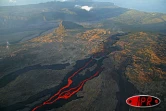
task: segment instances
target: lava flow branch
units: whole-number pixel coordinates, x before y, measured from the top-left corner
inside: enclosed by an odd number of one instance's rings
[[[68,88],[72,85],[73,81],[72,78],[88,66],[92,61],[92,59],[89,61],[88,61],[85,65],[75,72],[68,78],[68,82],[67,85],[66,85],[60,89],[57,93],[52,96],[47,100],[40,105],[39,105],[32,109],[32,111],[35,111],[45,105],[47,105],[55,103],[57,100],[62,99],[67,99],[71,97],[71,96],[75,94],[82,89],[82,88],[85,83],[86,82],[91,79],[97,76],[103,69],[104,68],[101,68],[91,76],[88,78],[87,78],[79,83],[77,86],[70,88]]]

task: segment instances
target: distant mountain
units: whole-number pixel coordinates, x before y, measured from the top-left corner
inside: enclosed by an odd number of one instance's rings
[[[37,4],[21,6],[7,7],[0,7],[0,30],[1,38],[0,42],[4,43],[8,40],[15,41],[15,42],[27,37],[32,36],[37,36],[41,34],[45,31],[53,28],[59,25],[57,23],[58,20],[68,21],[68,24],[71,24],[66,26],[67,28],[78,27],[83,27],[76,24],[72,24],[75,22],[82,22],[95,23],[102,22],[102,28],[109,28],[119,30],[119,29],[115,27],[120,27],[121,30],[125,30],[127,31],[132,29],[138,31],[138,30],[155,31],[165,33],[166,14],[156,13],[150,13],[138,11],[130,9],[123,8],[116,6],[112,3],[104,2],[69,2],[65,3],[61,2],[49,2],[45,3]],[[80,8],[83,6],[89,6],[93,8],[89,11],[85,11],[87,10]],[[76,7],[77,4],[80,7]]]
[[[0,6],[6,6],[10,5],[8,6],[13,5],[21,5],[34,4],[47,2],[51,1],[55,1],[53,0],[1,0],[0,2]]]
[[[18,5],[24,5],[33,4],[44,3],[53,1],[66,2],[64,1],[71,2],[91,2],[94,0],[0,0],[0,6],[10,6],[15,5],[13,6]]]

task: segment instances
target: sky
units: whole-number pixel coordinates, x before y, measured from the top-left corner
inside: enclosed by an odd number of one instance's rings
[[[140,3],[151,3],[149,4],[154,3],[161,3],[165,2],[166,4],[166,0],[92,0],[95,1],[106,1],[115,3],[120,4],[125,4],[123,5],[127,4]],[[53,0],[0,0],[0,3],[15,3],[22,4],[37,3],[51,1],[55,1]],[[68,1],[66,0],[58,0],[61,1]]]
[[[106,0],[104,1],[109,1],[115,3],[115,5],[116,5],[127,8],[141,10],[141,11],[154,12],[159,12],[166,13],[166,0]]]
[[[100,1],[104,2],[102,1],[112,2],[116,5],[127,8],[141,10],[141,11],[154,12],[161,12],[166,13],[166,0],[92,0],[95,1]],[[55,1],[53,0],[0,0],[0,5],[18,5],[33,4],[45,2],[51,1]],[[66,0],[62,0],[60,1],[64,1]]]

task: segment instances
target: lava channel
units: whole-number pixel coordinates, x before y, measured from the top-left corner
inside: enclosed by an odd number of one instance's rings
[[[97,76],[103,69],[104,68],[101,68],[94,74],[88,78],[82,81],[75,87],[69,89],[69,88],[72,84],[73,82],[72,78],[76,75],[81,71],[87,67],[92,61],[92,59],[85,64],[85,65],[75,72],[68,78],[68,82],[67,85],[66,85],[60,89],[57,93],[52,96],[47,100],[45,101],[41,104],[32,109],[32,111],[35,111],[45,105],[47,105],[55,103],[57,100],[62,99],[67,99],[71,97],[71,96],[75,94],[79,91],[81,90],[85,83],[86,82],[91,79]],[[68,90],[64,90],[66,89],[68,88]]]

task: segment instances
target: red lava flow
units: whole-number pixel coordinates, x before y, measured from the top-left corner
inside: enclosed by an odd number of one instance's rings
[[[91,61],[92,63],[92,59],[85,64],[85,65],[75,72],[68,78],[68,82],[67,85],[66,85],[60,89],[57,93],[52,96],[47,100],[40,105],[39,105],[32,109],[32,111],[35,111],[39,108],[43,106],[48,104],[52,104],[58,100],[61,99],[67,99],[71,97],[71,96],[75,94],[80,90],[81,90],[86,81],[87,81],[97,76],[103,69],[104,68],[100,68],[95,74],[88,78],[80,82],[76,87],[68,89],[69,90],[65,90],[65,89],[70,87],[70,86],[73,82],[72,78],[82,70],[87,67],[89,63],[90,64]]]

